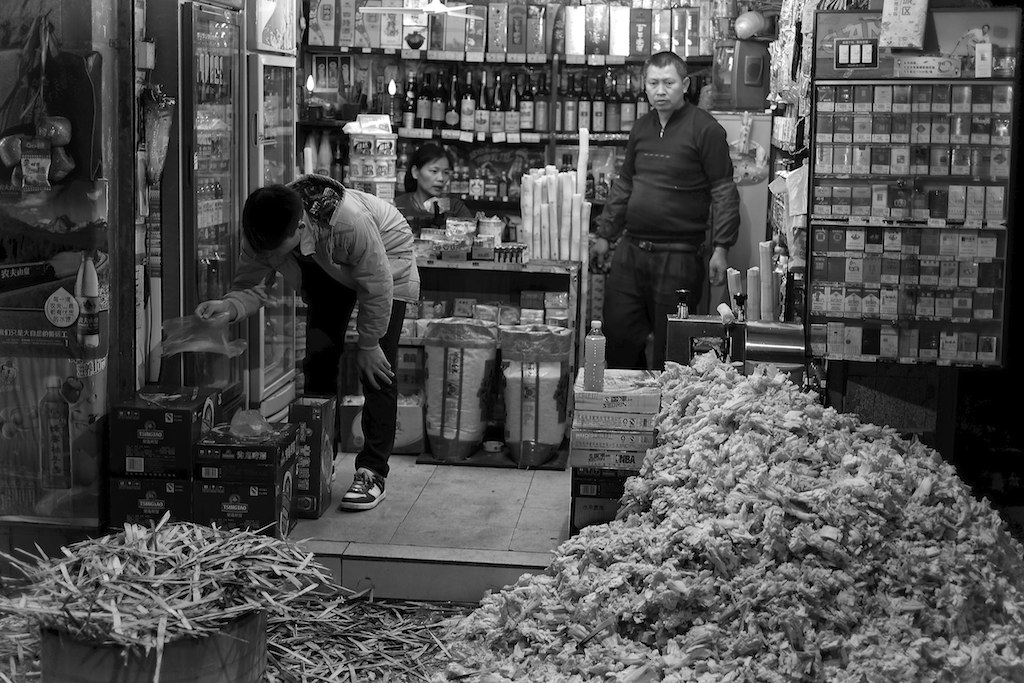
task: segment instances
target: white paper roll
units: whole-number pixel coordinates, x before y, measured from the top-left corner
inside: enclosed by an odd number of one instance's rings
[[[579,151],[576,172],[576,186],[575,193],[585,196],[586,190],[586,178],[588,173],[589,155],[589,132],[588,128],[579,128]]]
[[[566,173],[561,177],[560,190],[561,203],[559,209],[560,222],[558,229],[559,240],[558,253],[558,258],[564,260],[571,259],[570,250],[572,242],[572,215],[573,179],[572,174]]]
[[[742,276],[739,270],[734,268],[729,267],[727,270],[727,281],[730,305],[733,305],[735,301],[735,294],[743,293],[742,286]]]
[[[747,269],[747,290],[746,313],[748,321],[761,321],[761,309],[760,300],[761,296],[760,281],[760,271],[759,267],[755,266]]]
[[[558,243],[558,228],[560,217],[558,212],[559,207],[557,203],[548,203],[549,222],[549,226],[545,236],[545,247],[543,250],[544,255],[543,258],[550,259],[557,259]]]
[[[542,191],[541,184],[536,184],[534,191],[534,199],[532,209],[533,214],[532,231],[530,238],[530,258],[539,260],[541,251],[542,216],[546,214],[546,208],[541,197]]]
[[[588,201],[583,201],[582,205],[581,224],[581,231],[584,237],[581,241],[579,259],[583,264],[583,272],[585,277],[588,269],[589,255],[589,230],[592,206],[592,203]]]
[[[579,255],[579,242],[587,238],[582,231],[582,209],[583,195],[577,193],[572,196],[572,202],[571,215],[572,221],[569,252],[566,258],[572,260],[580,260]]]
[[[550,230],[551,214],[550,209],[553,205],[546,202],[541,204],[540,229],[538,239],[538,250],[537,257],[543,259],[547,258],[550,251],[550,238],[551,228]]]

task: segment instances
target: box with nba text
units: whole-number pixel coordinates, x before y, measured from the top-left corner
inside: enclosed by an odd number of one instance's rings
[[[661,387],[658,381],[659,372],[646,370],[606,369],[604,376],[604,385],[602,391],[589,391],[584,389],[582,368],[577,373],[574,384],[574,405],[577,410],[610,411],[615,412],[656,414],[660,408],[661,398]]]
[[[109,483],[108,503],[109,523],[110,528],[122,528],[125,523],[148,526],[150,522],[157,523],[165,513],[170,513],[169,522],[192,521],[192,482],[188,479],[171,479],[140,477],[111,477]]]
[[[327,509],[331,502],[331,486],[334,468],[335,449],[333,432],[336,421],[337,400],[332,396],[307,396],[298,397],[289,407],[288,422],[297,426],[295,483],[294,492],[294,509],[296,517],[315,519],[320,517]]]
[[[568,460],[568,465],[573,468],[597,468],[635,471],[640,469],[646,455],[646,450],[592,449],[582,448],[573,444],[576,439],[576,432],[572,432],[570,438],[570,446]]]
[[[158,387],[143,387],[133,399],[113,405],[110,416],[110,448],[109,471],[113,475],[152,476],[175,478],[188,478],[192,476],[194,443],[223,418],[220,392],[215,389],[191,387],[162,388]]]
[[[290,461],[294,465],[298,428],[296,424],[278,424],[268,433],[255,436],[243,436],[232,433],[230,425],[223,424],[215,427],[199,439],[195,448],[195,480],[207,481],[266,483],[275,481],[279,477],[279,473]]]
[[[193,521],[198,524],[214,526],[224,529],[245,529],[261,532],[279,539],[285,539],[295,523],[292,513],[295,461],[294,455],[279,468],[276,479],[266,482],[193,481]]]

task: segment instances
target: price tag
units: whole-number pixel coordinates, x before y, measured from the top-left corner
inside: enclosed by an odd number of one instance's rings
[[[486,140],[486,135],[488,135],[484,132],[477,132],[476,134],[476,138],[478,142],[485,142]]]
[[[526,53],[509,53],[507,56],[507,62],[510,64],[522,64],[526,63]]]
[[[368,47],[364,47],[360,49],[363,54],[372,54],[372,48]]]
[[[460,139],[460,131],[456,130],[448,129],[443,129],[441,132],[442,139],[447,140],[456,140]]]
[[[605,60],[607,65],[625,65],[625,56],[619,55],[606,55]]]
[[[535,64],[541,64],[546,63],[547,59],[546,54],[542,53],[531,53],[526,56],[528,63]]]
[[[417,49],[401,49],[401,58],[404,60],[416,60],[421,59],[422,51]]]
[[[496,143],[502,143],[506,142],[506,132],[496,132],[492,134],[492,141]]]
[[[570,55],[565,56],[566,63],[573,65],[582,65],[586,63],[586,55]]]
[[[521,133],[508,133],[506,141],[510,144],[521,144]]]
[[[883,218],[879,216],[872,215],[868,217],[867,224],[873,226],[884,226],[885,222]]]
[[[587,55],[587,64],[593,66],[600,66],[605,65],[605,55],[597,54],[593,54],[591,55]]]
[[[966,229],[982,229],[982,221],[978,219],[973,218],[971,219],[965,219],[963,226]]]
[[[939,218],[929,218],[927,222],[927,227],[945,228],[947,224],[945,219]]]
[[[459,134],[459,141],[468,143],[472,143],[474,140],[474,133],[471,131],[461,131]]]
[[[351,49],[347,46],[339,46],[339,51],[343,53],[348,53]]]
[[[415,130],[411,128],[401,127],[398,130],[398,135],[401,137],[414,137],[413,130]]]
[[[523,143],[538,143],[541,141],[541,137],[539,133],[521,133],[521,138]]]
[[[388,55],[393,55],[397,54],[397,50],[394,48],[384,48],[383,50],[383,54]]]
[[[465,54],[465,61],[468,63],[483,63],[485,56],[483,52],[469,52]]]
[[[427,50],[427,60],[442,60],[444,53],[438,50]]]
[[[505,54],[501,53],[487,52],[486,55],[485,61],[489,63],[501,63],[505,61]]]

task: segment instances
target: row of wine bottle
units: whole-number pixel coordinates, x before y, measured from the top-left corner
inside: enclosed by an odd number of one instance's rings
[[[649,105],[642,87],[634,90],[630,72],[624,75],[624,90],[620,92],[618,77],[610,70],[592,78],[587,71],[564,73],[553,99],[547,84],[546,74],[540,74],[535,85],[530,73],[526,73],[521,87],[519,73],[504,74],[496,70],[490,85],[488,70],[481,70],[477,80],[471,70],[466,70],[461,84],[454,69],[448,74],[446,85],[444,73],[424,73],[420,81],[414,73],[408,76],[400,123],[403,128],[451,129],[477,133],[540,132],[575,132],[582,127],[596,133],[629,132],[637,119],[649,112]]]

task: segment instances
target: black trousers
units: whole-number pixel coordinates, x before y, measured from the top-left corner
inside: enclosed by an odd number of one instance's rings
[[[603,313],[603,330],[606,337],[606,360],[608,368],[645,369],[649,366],[656,370],[664,369],[667,329],[667,316],[677,311],[677,289],[687,289],[690,293],[688,301],[690,309],[695,310],[703,294],[706,272],[704,250],[690,252],[642,250],[628,238],[620,241],[616,248],[609,273],[606,280]],[[652,331],[654,335],[653,359],[646,359],[647,338]]]
[[[311,259],[299,259],[302,275],[301,295],[307,307],[306,353],[303,363],[306,393],[337,396],[340,358],[345,346],[345,333],[357,300],[356,291],[336,281]],[[364,399],[361,421],[365,443],[355,459],[355,468],[367,468],[384,477],[389,473],[388,461],[394,444],[397,415],[397,381],[387,386],[379,382],[380,388],[375,390],[360,376]],[[397,367],[398,344],[405,313],[406,303],[397,300],[393,302],[388,330],[379,343],[394,371]],[[335,442],[337,444],[340,416],[334,427]]]

